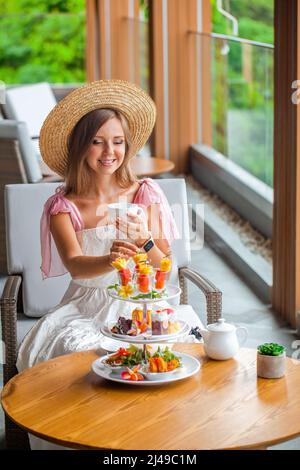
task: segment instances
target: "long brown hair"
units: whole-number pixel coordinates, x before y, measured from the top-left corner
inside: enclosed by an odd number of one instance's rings
[[[133,174],[129,166],[129,157],[132,144],[129,126],[126,118],[121,112],[111,109],[96,109],[83,116],[75,126],[70,135],[68,143],[68,166],[65,178],[66,182],[66,194],[72,193],[78,195],[85,195],[88,189],[92,188],[95,184],[91,170],[86,161],[89,149],[98,130],[109,120],[116,117],[120,122],[124,131],[125,141],[125,156],[121,167],[116,170],[116,176],[118,183],[122,188],[127,188],[138,180]]]

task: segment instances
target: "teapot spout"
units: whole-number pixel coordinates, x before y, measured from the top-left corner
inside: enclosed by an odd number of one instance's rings
[[[206,343],[208,341],[210,334],[210,333],[207,329],[203,328],[200,328],[200,332],[203,338],[204,343]]]

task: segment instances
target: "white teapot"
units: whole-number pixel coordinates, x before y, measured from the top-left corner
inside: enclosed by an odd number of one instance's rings
[[[248,332],[246,328],[242,327],[235,327],[235,326],[225,322],[225,318],[220,318],[216,323],[210,324],[206,328],[199,328],[204,341],[204,348],[207,355],[211,358],[217,360],[226,360],[231,358],[238,352],[239,348],[246,340],[248,336]],[[242,330],[244,337],[239,342],[237,332]]]

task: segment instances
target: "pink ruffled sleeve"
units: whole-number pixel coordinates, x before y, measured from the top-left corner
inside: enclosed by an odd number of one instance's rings
[[[150,178],[145,178],[141,183],[141,185],[135,198],[134,203],[146,206],[146,208],[152,204],[159,204],[159,213],[161,224],[162,230],[162,234],[163,238],[167,240],[170,245],[172,241],[179,238],[179,234],[176,225],[170,206],[166,197],[159,185],[155,181]],[[155,233],[154,236],[155,239]]]
[[[83,230],[83,222],[79,211],[76,206],[69,201],[64,196],[64,187],[61,186],[56,189],[56,193],[47,200],[44,206],[44,210],[41,219],[40,227],[41,247],[41,259],[42,257],[41,270],[43,278],[44,279],[63,275],[68,272],[63,264],[50,231],[50,216],[60,213],[69,213],[75,231]]]

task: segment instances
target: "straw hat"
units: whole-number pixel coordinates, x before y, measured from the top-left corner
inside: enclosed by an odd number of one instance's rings
[[[154,127],[156,116],[156,107],[149,95],[135,84],[120,80],[99,80],[78,88],[72,92],[57,104],[49,114],[44,122],[41,130],[39,143],[42,157],[44,161],[50,168],[61,176],[65,176],[68,163],[68,139],[72,130],[79,120],[86,114],[96,109],[105,108],[109,108],[118,110],[127,118],[132,139],[132,149],[130,157],[134,156],[146,143]]]

